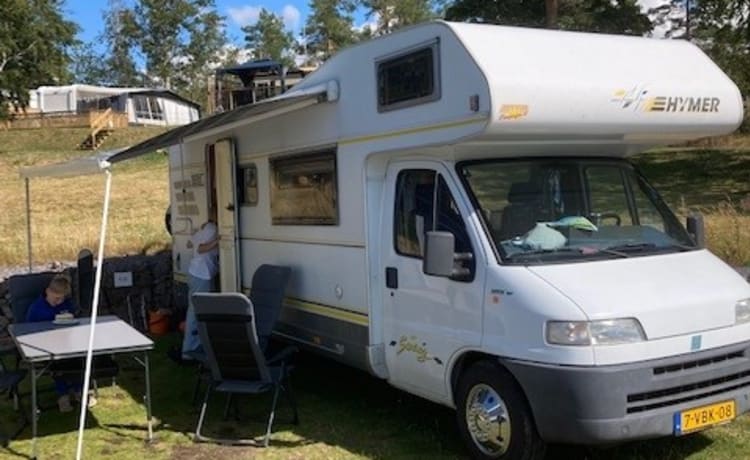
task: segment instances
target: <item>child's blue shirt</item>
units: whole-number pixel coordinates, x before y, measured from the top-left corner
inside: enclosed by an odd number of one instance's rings
[[[53,321],[56,315],[65,312],[73,313],[74,309],[70,300],[71,299],[66,299],[58,306],[54,307],[47,302],[45,296],[41,295],[37,300],[32,303],[27,312],[26,322],[32,322]]]

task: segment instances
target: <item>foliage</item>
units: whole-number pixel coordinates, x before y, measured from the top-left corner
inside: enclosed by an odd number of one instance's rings
[[[69,67],[70,73],[74,78],[74,83],[97,85],[104,84],[108,79],[109,72],[105,64],[105,58],[101,53],[97,52],[92,43],[79,43],[71,48],[71,61]]]
[[[254,59],[270,59],[280,62],[286,67],[290,67],[293,63],[289,53],[294,44],[294,38],[292,34],[285,30],[283,19],[275,14],[264,8],[260,10],[258,21],[254,24],[245,26],[241,29],[245,34],[246,48],[251,49],[252,53]]]
[[[137,70],[133,55],[138,31],[133,10],[124,7],[120,0],[112,0],[108,11],[104,12],[105,29],[102,37],[107,44],[108,52],[103,64],[107,71],[108,77],[102,82],[115,86],[138,86],[142,81],[142,77]]]
[[[137,0],[132,8],[122,7],[119,2],[114,2],[106,16],[107,29],[105,33],[111,52],[109,67],[115,71],[117,85],[134,85],[138,80],[133,58],[133,52],[139,52],[145,60],[146,74],[151,81],[147,85],[158,86],[174,90],[191,100],[200,102],[205,95],[206,81],[211,72],[211,67],[226,42],[223,26],[224,18],[217,13],[214,0]]]
[[[62,0],[1,0],[0,8],[0,118],[6,116],[9,105],[18,108],[27,107],[29,97],[28,90],[41,85],[67,82],[69,75],[67,70],[70,47],[75,44],[76,25],[62,17]]]
[[[353,0],[311,0],[310,5],[311,14],[308,16],[305,28],[307,43],[307,51],[323,60],[327,59],[338,50],[355,42],[356,35],[353,29],[353,18],[352,14],[357,7]]]
[[[387,34],[401,27],[419,23],[435,18],[436,14],[433,10],[434,4],[433,0],[359,0],[361,6],[365,8],[369,17],[376,16],[378,23],[378,27],[374,34],[381,35]]]
[[[557,27],[568,30],[637,35],[643,35],[652,31],[652,25],[647,15],[643,13],[635,0],[559,0],[557,4],[559,9],[555,11]],[[477,22],[518,26],[545,27],[548,11],[544,0],[456,0],[446,9],[446,19],[451,20]]]
[[[703,0],[695,6],[694,20],[691,26],[691,37],[730,77],[738,86],[741,92],[746,97],[750,96],[750,0]]]

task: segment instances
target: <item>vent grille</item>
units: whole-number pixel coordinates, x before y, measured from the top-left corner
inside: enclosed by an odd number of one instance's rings
[[[679,372],[718,364],[740,359],[744,359],[745,355],[744,351],[738,351],[732,353],[710,357],[703,359],[678,363],[672,365],[656,367],[653,370],[653,374],[657,376]]]
[[[666,407],[704,398],[743,388],[750,387],[750,370],[704,381],[653,391],[628,395],[627,400],[627,413],[636,413]]]

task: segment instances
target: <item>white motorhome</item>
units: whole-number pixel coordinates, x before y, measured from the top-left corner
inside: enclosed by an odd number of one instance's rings
[[[365,370],[406,391],[456,409],[461,433],[475,458],[538,459],[546,442],[597,444],[688,433],[733,419],[750,408],[750,286],[728,266],[700,246],[626,157],[657,145],[732,132],[742,120],[742,100],[734,83],[698,49],[687,42],[441,22],[418,25],[344,50],[285,94],[267,102],[239,108],[172,131],[122,153],[122,159],[169,145],[175,273],[184,281],[190,256],[187,240],[214,208],[218,209],[222,291],[247,291],[255,268],[266,263],[290,266],[292,275],[277,333],[283,338]]]

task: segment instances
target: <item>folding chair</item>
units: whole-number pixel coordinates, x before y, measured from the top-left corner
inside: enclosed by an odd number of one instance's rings
[[[3,447],[7,446],[8,441],[18,436],[28,423],[26,412],[20,405],[18,389],[18,384],[26,377],[26,371],[22,370],[7,371],[0,361],[0,394],[8,394],[9,399],[13,399],[14,410],[19,414],[20,422],[17,428],[7,437],[0,432],[0,443]]]
[[[25,322],[29,307],[44,291],[53,277],[59,273],[53,272],[44,272],[40,273],[15,275],[8,278],[8,290],[12,312],[16,323]],[[119,373],[119,365],[111,356],[96,356],[93,361],[92,370],[92,382],[95,392],[98,392],[97,379],[112,378],[113,384],[115,378]],[[52,373],[66,375],[82,375],[84,367],[83,359],[70,359],[53,363],[48,370]],[[17,355],[17,366],[21,356]]]
[[[259,445],[256,441],[249,439],[227,439],[207,437],[201,433],[210,394],[215,391],[231,395],[240,394],[258,394],[273,391],[272,404],[268,418],[266,432],[262,446],[268,446],[279,394],[283,392],[288,399],[294,414],[293,423],[298,423],[297,407],[290,389],[287,384],[289,367],[287,361],[296,350],[293,346],[287,347],[271,359],[266,359],[259,342],[253,305],[247,297],[239,293],[195,293],[192,298],[195,310],[199,332],[206,356],[206,363],[211,372],[211,380],[207,387],[194,437],[195,441],[206,441],[231,444],[244,444]]]
[[[268,264],[264,264],[257,268],[253,276],[250,295],[250,299],[254,307],[257,332],[261,350],[266,353],[270,337],[280,315],[283,300],[292,270],[288,267]],[[200,390],[201,382],[208,380],[206,375],[205,354],[202,350],[186,353],[193,359],[198,362],[197,377],[192,399],[194,406],[197,402]]]

